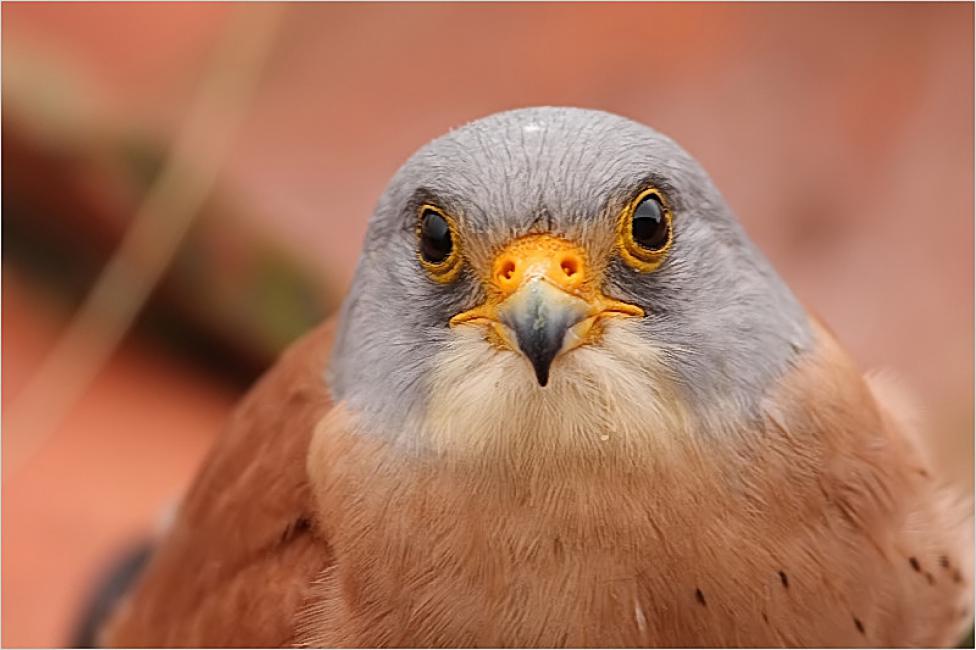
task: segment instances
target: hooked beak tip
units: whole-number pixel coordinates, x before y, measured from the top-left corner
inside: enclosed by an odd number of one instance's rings
[[[546,387],[548,383],[549,379],[549,367],[541,368],[536,365],[535,370],[537,379],[540,387]]]
[[[549,383],[551,365],[554,359],[562,347],[562,341],[560,340],[557,345],[556,341],[550,339],[550,344],[546,347],[534,345],[528,342],[523,343],[520,339],[519,346],[524,355],[529,361],[533,368],[536,379],[541,387],[545,387]]]
[[[640,307],[609,298],[600,291],[586,264],[586,254],[580,247],[565,240],[548,235],[532,235],[512,241],[494,260],[489,277],[485,281],[487,298],[483,304],[454,316],[449,323],[451,327],[474,322],[487,327],[489,341],[500,347],[520,352],[532,367],[539,386],[546,387],[549,383],[552,365],[556,357],[570,350],[592,342],[601,330],[592,326],[607,316],[641,317],[645,314]]]
[[[512,297],[501,313],[501,320],[515,335],[518,347],[532,366],[539,385],[544,387],[548,384],[552,362],[563,349],[567,331],[586,316],[586,303],[542,282],[531,282]]]
[[[600,296],[588,301],[564,291],[543,279],[529,279],[515,292],[499,304],[487,303],[453,317],[450,322],[451,327],[474,322],[482,322],[490,326],[496,341],[505,347],[519,351],[532,367],[538,385],[543,388],[548,385],[554,360],[563,352],[584,344],[593,324],[603,316],[643,316],[645,312],[639,307]]]

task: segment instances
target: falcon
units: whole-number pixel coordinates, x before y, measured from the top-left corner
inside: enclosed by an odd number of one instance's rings
[[[248,394],[214,447],[142,576],[102,631],[103,642],[127,646],[932,646],[954,643],[971,620],[972,510],[934,472],[903,391],[882,376],[862,375],[828,329],[807,312],[748,237],[702,167],[672,140],[640,124],[612,114],[571,108],[530,108],[496,114],[452,131],[418,150],[393,177],[372,216],[354,280],[339,317],[296,343]]]

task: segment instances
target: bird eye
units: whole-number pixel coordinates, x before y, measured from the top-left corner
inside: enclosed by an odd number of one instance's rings
[[[453,249],[452,234],[447,220],[435,210],[428,208],[423,211],[421,219],[420,238],[420,248],[421,254],[426,261],[432,264],[441,264],[449,257]]]
[[[631,231],[634,242],[643,248],[652,251],[659,251],[668,243],[670,236],[670,224],[665,215],[664,208],[657,195],[651,194],[642,199],[637,205],[634,211],[631,222]]]
[[[419,211],[419,221],[417,229],[419,241],[418,257],[421,264],[435,281],[445,283],[453,281],[460,273],[461,261],[456,240],[456,232],[451,218],[440,209],[430,205],[422,205]]]
[[[639,271],[647,272],[656,270],[663,262],[672,244],[672,216],[665,197],[656,189],[652,188],[644,191],[626,206],[621,216],[618,229],[618,244],[622,257],[630,266]]]

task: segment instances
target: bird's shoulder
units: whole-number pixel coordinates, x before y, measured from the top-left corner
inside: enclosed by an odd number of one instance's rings
[[[311,583],[329,564],[328,544],[314,524],[305,464],[309,443],[315,424],[331,409],[331,400],[323,375],[334,337],[334,323],[328,322],[293,344],[247,394],[218,438],[183,501],[176,519],[129,597],[122,604],[105,630],[104,640],[113,645],[139,646],[148,645],[281,645],[291,642],[295,615],[307,597]]]
[[[910,393],[887,374],[862,374],[830,330],[817,319],[811,319],[816,343],[765,404],[768,433],[765,444],[775,448],[770,458],[784,460],[778,475],[773,463],[766,466],[766,474],[776,474],[794,488],[789,500],[798,512],[820,513],[818,517],[798,522],[797,526],[809,528],[820,546],[833,545],[832,566],[817,569],[839,584],[849,580],[850,616],[860,633],[875,642],[929,645],[955,642],[971,610],[971,513],[952,486],[941,480],[931,457],[930,438],[923,434]]]

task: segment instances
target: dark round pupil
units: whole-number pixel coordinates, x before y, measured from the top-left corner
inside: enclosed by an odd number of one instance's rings
[[[659,250],[667,244],[669,235],[669,226],[662,206],[658,199],[653,195],[645,198],[640,202],[634,212],[632,220],[632,233],[634,241],[643,248],[651,250]]]
[[[433,210],[426,210],[422,215],[421,236],[421,253],[425,260],[434,263],[440,263],[447,259],[452,250],[452,239],[449,225],[443,217]]]

